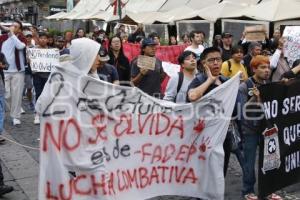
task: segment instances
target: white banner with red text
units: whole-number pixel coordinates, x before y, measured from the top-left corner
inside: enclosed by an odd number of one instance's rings
[[[224,158],[223,145],[236,99],[240,78],[236,76],[209,93],[199,101],[194,103],[179,105],[150,97],[137,88],[117,86],[94,79],[88,76],[81,76],[67,69],[58,68],[51,74],[43,92],[37,103],[37,111],[42,115],[40,130],[40,161],[39,200],[84,200],[108,199],[123,200],[139,200],[164,195],[178,195],[220,200],[224,199],[224,185],[223,166]]]

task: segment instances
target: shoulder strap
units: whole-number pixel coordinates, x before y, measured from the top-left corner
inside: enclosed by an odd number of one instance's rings
[[[228,66],[228,70],[231,74],[232,71],[231,68],[231,64],[230,60],[227,61]]]
[[[177,96],[181,88],[183,82],[184,76],[183,72],[178,72],[178,79],[177,90],[174,100],[175,104],[176,102]]]
[[[254,83],[252,79],[252,77],[251,77],[245,81],[246,86],[247,86],[248,100],[253,96],[249,94],[249,88],[253,88],[254,87]]]
[[[180,91],[183,81],[184,77],[183,72],[178,72],[178,77],[180,78],[178,78],[177,93]]]

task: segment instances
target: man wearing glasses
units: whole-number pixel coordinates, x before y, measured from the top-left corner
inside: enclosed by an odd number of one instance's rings
[[[220,85],[228,79],[222,75],[221,74],[222,57],[219,49],[215,47],[211,47],[204,50],[201,57],[201,61],[203,65],[205,73],[199,73],[189,86],[188,91],[188,96],[187,101],[189,102],[193,102],[198,100],[203,96],[215,88]]]
[[[211,47],[204,50],[201,56],[201,61],[204,68],[204,72],[198,74],[194,79],[189,86],[188,90],[187,101],[192,102],[196,101],[202,98],[206,94],[223,83],[229,79],[222,75],[221,76],[222,55],[220,50],[216,47]],[[229,162],[230,154],[230,138],[228,133],[223,144],[224,151],[225,155],[224,160],[224,177],[226,174]]]

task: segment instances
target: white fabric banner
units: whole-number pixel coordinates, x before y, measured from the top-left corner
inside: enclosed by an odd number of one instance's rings
[[[170,77],[176,76],[178,73],[179,71],[180,73],[180,65],[175,64],[168,62],[162,62],[162,66],[165,73]]]
[[[177,195],[219,200],[224,199],[224,188],[223,165],[224,159],[223,144],[236,99],[240,78],[236,76],[209,93],[196,103],[180,105],[153,98],[136,88],[116,86],[85,76],[81,76],[71,71],[66,71],[58,68],[50,77],[41,96],[38,101],[36,109],[42,115],[40,129],[41,133],[40,158],[39,200],[49,199],[58,200],[66,199],[79,200],[113,199],[118,200],[140,200],[162,195]],[[76,178],[72,178],[68,171],[76,172]]]
[[[299,48],[300,44],[300,26],[286,26],[284,30],[283,37],[285,37],[284,52],[286,58],[287,56],[288,61],[290,66],[292,66],[293,62],[298,59],[300,58],[300,52]]]
[[[37,72],[51,72],[52,70],[52,68],[59,66],[59,56],[60,58],[59,50],[57,49],[48,49],[32,48],[28,48],[27,50],[27,54],[30,61],[30,66],[32,71]]]

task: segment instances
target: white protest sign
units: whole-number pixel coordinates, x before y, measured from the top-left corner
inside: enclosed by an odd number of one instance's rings
[[[140,55],[139,54],[137,61],[137,65],[139,68],[146,69],[154,71],[155,69],[156,59],[157,58],[148,56]]]
[[[51,72],[52,70],[52,68],[59,66],[59,55],[60,57],[59,50],[57,49],[46,49],[32,48],[28,48],[27,50],[27,54],[30,61],[30,66],[32,71],[37,72]]]
[[[56,71],[52,73],[37,103],[37,111],[42,115],[41,119],[40,134],[41,138],[40,157],[39,200],[53,199],[96,200],[108,199],[123,200],[141,200],[162,195],[177,195],[220,200],[224,199],[224,183],[223,166],[224,158],[223,145],[231,117],[240,81],[238,75],[234,77],[206,95],[199,101],[194,103],[179,105],[151,97],[136,88],[117,86],[75,73],[68,69],[62,69],[58,67]],[[70,178],[69,171],[74,171],[77,178]]]
[[[283,35],[284,39],[285,37],[284,52],[286,58],[287,56],[288,61],[290,66],[292,66],[293,62],[298,59],[300,58],[300,26],[286,26]]]
[[[179,71],[180,73],[180,65],[175,64],[167,62],[162,62],[162,66],[165,73],[170,77],[172,77],[178,74]]]

